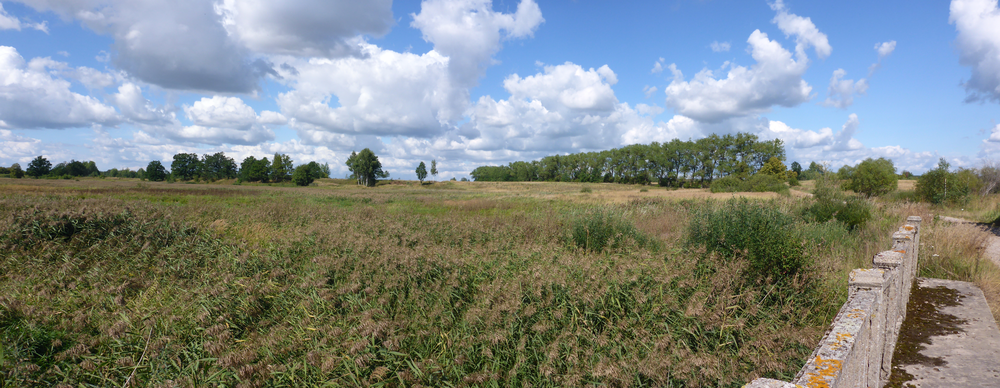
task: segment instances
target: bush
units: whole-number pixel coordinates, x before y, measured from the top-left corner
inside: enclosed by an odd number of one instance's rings
[[[593,189],[588,186],[585,186],[581,188],[580,192],[583,193],[592,193]]]
[[[860,198],[850,198],[840,208],[835,214],[835,218],[846,226],[850,230],[855,230],[869,221],[872,217],[871,206],[868,202]]]
[[[646,236],[635,228],[636,227],[620,215],[606,210],[597,210],[580,217],[573,221],[571,240],[577,247],[594,252],[600,252],[606,249],[615,250],[625,247],[631,242],[639,246],[650,246],[654,244],[653,240]]]
[[[918,179],[915,190],[921,199],[936,204],[947,202],[955,203],[965,201],[970,193],[980,190],[982,186],[982,181],[972,170],[962,169],[954,173],[948,171],[950,166],[945,159],[941,158],[937,168],[927,172]]]
[[[298,186],[307,186],[314,181],[314,174],[312,166],[309,164],[304,164],[296,167],[292,176],[292,181]]]
[[[722,208],[708,207],[696,210],[689,227],[688,244],[696,246],[703,246],[706,250],[728,256],[745,255],[749,263],[749,269],[752,274],[760,278],[770,278],[773,283],[803,273],[808,265],[802,240],[793,226],[793,218],[779,211],[775,205],[749,201],[745,199],[729,200]]]
[[[868,158],[849,171],[843,178],[847,180],[844,185],[845,189],[854,191],[869,197],[874,196],[880,196],[896,190],[898,183],[898,179],[895,168],[892,161],[884,158],[874,159]]]
[[[788,194],[788,189],[783,180],[774,175],[760,174],[755,174],[744,181],[733,175],[728,176],[715,180],[710,187],[711,192],[715,193],[720,192],[774,192],[784,194]]]

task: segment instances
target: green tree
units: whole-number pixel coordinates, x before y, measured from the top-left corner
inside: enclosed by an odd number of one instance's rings
[[[869,197],[876,196],[880,196],[896,190],[898,183],[898,178],[896,174],[896,169],[891,160],[883,158],[876,159],[868,158],[849,170],[850,172],[845,179],[849,179],[844,183],[844,189],[851,190]]]
[[[797,176],[801,174],[802,170],[802,166],[797,161],[793,161],[790,166],[790,170],[796,173]]]
[[[436,160],[434,160],[432,159],[430,171],[430,174],[436,178],[438,174],[437,165]]]
[[[180,153],[173,156],[173,160],[171,164],[171,174],[177,179],[184,181],[191,180],[200,176],[202,164],[198,155],[194,153]]]
[[[38,156],[29,163],[27,168],[26,173],[29,176],[37,178],[46,175],[51,171],[52,165],[47,159],[42,156]]]
[[[201,178],[207,181],[213,181],[221,179],[231,179],[237,177],[237,166],[234,160],[226,156],[221,152],[210,155],[206,154],[202,156],[201,165],[202,165],[201,174]]]
[[[770,157],[763,165],[759,170],[757,174],[769,175],[783,181],[787,179],[786,167],[781,161],[778,157]]]
[[[942,157],[939,161],[938,167],[925,173],[918,179],[915,190],[919,197],[934,204],[938,204],[946,202],[961,202],[967,200],[969,194],[982,188],[983,184],[981,180],[972,170],[962,169],[956,172],[950,172],[950,164]]]
[[[271,163],[267,158],[257,159],[252,156],[247,156],[241,164],[239,176],[240,181],[253,182],[262,182],[267,180]]]
[[[390,174],[382,170],[382,166],[378,158],[369,148],[365,148],[359,153],[352,153],[346,163],[353,176],[357,181],[359,185],[368,186],[375,186],[378,178],[387,178]]]
[[[25,174],[21,167],[18,163],[14,163],[10,168],[10,177],[18,179],[23,178]]]
[[[427,176],[427,170],[424,162],[421,161],[415,170],[418,180],[422,183]]]
[[[296,167],[292,175],[292,182],[298,186],[307,186],[314,181],[314,177],[317,173],[313,170],[320,168],[315,162],[311,162],[308,164],[300,165]]]
[[[331,172],[329,164],[327,163],[320,165],[317,163],[318,166],[320,168],[319,171],[322,174],[317,177],[326,178],[330,178],[331,174]],[[312,163],[316,163],[316,162],[310,162]]]
[[[293,170],[293,163],[291,158],[286,154],[275,153],[274,157],[271,164],[269,174],[272,182],[281,182],[290,180]]]
[[[150,181],[156,181],[156,182],[165,180],[167,176],[167,173],[164,166],[162,165],[160,161],[151,161],[147,166],[145,173],[145,178]]]

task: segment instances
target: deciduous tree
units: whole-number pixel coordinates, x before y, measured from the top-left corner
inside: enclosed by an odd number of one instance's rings
[[[46,175],[51,171],[52,165],[47,159],[42,156],[38,156],[30,162],[25,173],[29,176],[37,178]]]
[[[424,162],[422,161],[421,161],[415,170],[418,180],[422,183],[427,176],[427,170]]]
[[[147,180],[152,181],[162,181],[166,179],[167,173],[164,166],[162,165],[160,161],[150,161],[145,171],[145,176]]]

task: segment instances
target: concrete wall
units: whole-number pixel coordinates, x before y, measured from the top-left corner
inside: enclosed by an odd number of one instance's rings
[[[848,300],[842,307],[828,331],[792,383],[770,379],[758,379],[744,386],[745,388],[840,387],[882,387],[889,377],[894,349],[905,314],[911,287],[916,274],[921,217],[909,217],[905,225],[892,235],[893,245],[891,250],[881,252],[873,258],[873,269],[855,269],[850,274]]]

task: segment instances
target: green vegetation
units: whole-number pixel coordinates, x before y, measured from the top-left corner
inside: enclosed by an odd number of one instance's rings
[[[677,191],[653,190],[636,197],[636,186],[603,185],[591,195],[577,195],[580,185],[557,183],[497,183],[451,182],[422,189],[416,182],[394,182],[371,188],[356,187],[354,180],[318,179],[308,190],[212,184],[173,184],[83,178],[79,181],[0,179],[0,312],[0,386],[123,386],[128,381],[139,386],[583,386],[739,386],[758,376],[789,379],[797,372],[846,297],[846,272],[885,247],[885,239],[914,208],[873,206],[878,222],[866,222],[851,233],[839,222],[816,223],[798,216],[813,200],[790,197],[727,202],[670,200]],[[769,236],[764,245],[717,220],[731,217]],[[703,230],[710,238],[699,240],[688,231]]]
[[[379,178],[387,178],[390,174],[382,170],[382,166],[378,158],[369,148],[365,148],[359,153],[352,152],[351,156],[345,163],[352,174],[352,178],[356,179],[359,185],[372,187],[375,186]]]
[[[767,204],[741,199],[728,201],[723,207],[707,206],[697,209],[689,226],[689,244],[703,247],[710,252],[716,252],[728,258],[744,255],[749,264],[749,272],[759,278],[764,279],[769,283],[785,282],[806,271],[809,265],[808,258],[805,253],[802,239],[794,227],[794,218],[780,211],[774,204]]]
[[[422,184],[425,178],[426,180],[427,172],[426,165],[421,161],[419,165],[417,167],[415,171],[418,179]]]
[[[898,181],[895,168],[892,161],[884,158],[874,159],[869,158],[859,163],[855,168],[844,169],[845,173],[841,178],[847,180],[844,184],[844,189],[853,191],[866,196],[879,196],[884,195],[897,189]]]
[[[739,133],[735,135],[718,136],[714,134],[696,141],[681,141],[677,139],[663,144],[656,142],[646,145],[639,144],[598,152],[548,156],[536,161],[527,162],[521,161],[510,163],[506,166],[482,166],[475,169],[470,174],[475,181],[546,181],[569,182],[610,182],[628,184],[647,184],[653,182],[665,187],[709,187],[714,179],[735,175],[745,178],[756,173],[772,158],[777,158],[779,164],[786,158],[782,140],[761,141],[755,134]]]
[[[966,169],[961,169],[956,172],[949,172],[950,164],[942,157],[937,167],[922,175],[918,180],[916,188],[917,195],[926,201],[936,204],[965,202],[970,194],[979,190],[981,185],[980,180],[974,172]]]

